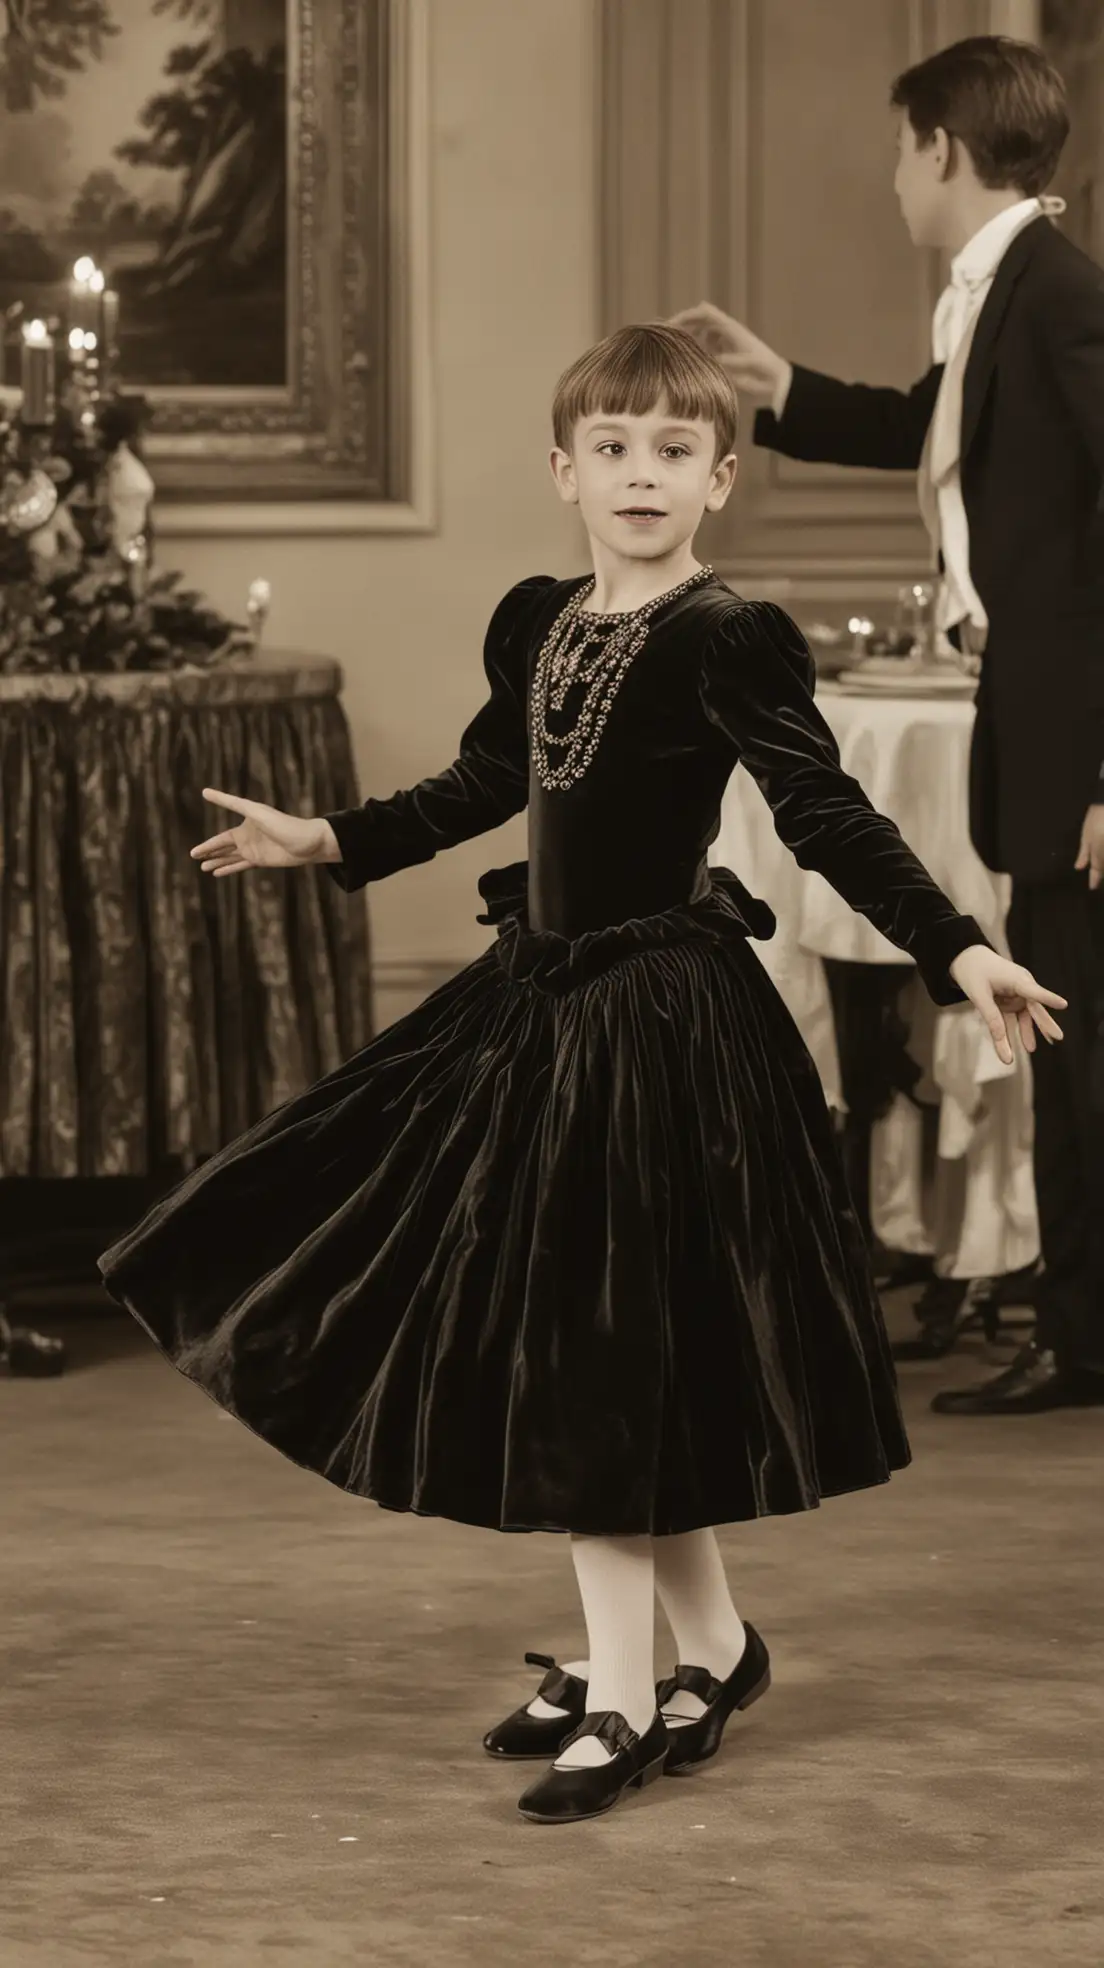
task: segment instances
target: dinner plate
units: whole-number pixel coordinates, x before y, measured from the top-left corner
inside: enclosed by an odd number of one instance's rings
[[[877,674],[865,675],[860,672],[842,672],[832,680],[831,687],[849,695],[937,697],[955,698],[975,695],[978,679],[950,670],[946,672],[930,673],[905,671],[896,675]]]

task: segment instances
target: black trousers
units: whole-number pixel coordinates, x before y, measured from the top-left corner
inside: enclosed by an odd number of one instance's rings
[[[1056,1014],[1066,1036],[1052,1046],[1040,1040],[1032,1062],[1034,1095],[1034,1169],[1043,1261],[1037,1339],[1040,1346],[1052,1349],[1062,1366],[1104,1371],[1104,887],[1090,892],[1086,872],[1043,882],[1014,882],[1006,933],[1014,960],[1029,968],[1040,983],[1069,999],[1067,1011]]]

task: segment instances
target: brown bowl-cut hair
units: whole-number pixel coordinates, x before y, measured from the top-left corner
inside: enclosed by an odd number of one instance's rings
[[[1003,36],[977,36],[957,41],[903,72],[892,85],[891,105],[906,112],[920,148],[927,146],[939,128],[961,141],[972,161],[980,183],[990,189],[1018,188],[1026,196],[1038,195],[1052,179],[1070,128],[1063,79],[1039,47]]]
[[[561,376],[555,390],[552,413],[554,439],[558,448],[570,452],[574,429],[581,419],[602,415],[611,417],[646,416],[664,406],[672,419],[712,421],[716,434],[715,464],[735,449],[739,418],[736,390],[722,367],[687,332],[659,323],[623,326],[584,353]]]

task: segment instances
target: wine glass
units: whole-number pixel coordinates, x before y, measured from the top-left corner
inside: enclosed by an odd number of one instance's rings
[[[898,635],[910,643],[908,661],[910,668],[917,669],[929,667],[933,663],[935,654],[935,610],[937,587],[933,581],[914,581],[902,585],[897,592],[896,622]]]

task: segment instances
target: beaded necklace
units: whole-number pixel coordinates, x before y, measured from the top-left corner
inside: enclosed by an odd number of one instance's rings
[[[606,614],[583,613],[583,605],[596,588],[593,576],[568,603],[553,623],[535,664],[532,689],[532,750],[538,778],[545,790],[563,789],[580,780],[589,765],[625,674],[646,640],[655,612],[712,577],[714,569],[707,565],[675,587],[630,612]],[[568,691],[576,680],[585,686],[584,697],[571,730],[561,734],[548,731],[547,709],[560,713]],[[552,747],[567,751],[565,757],[555,761],[549,756]]]

